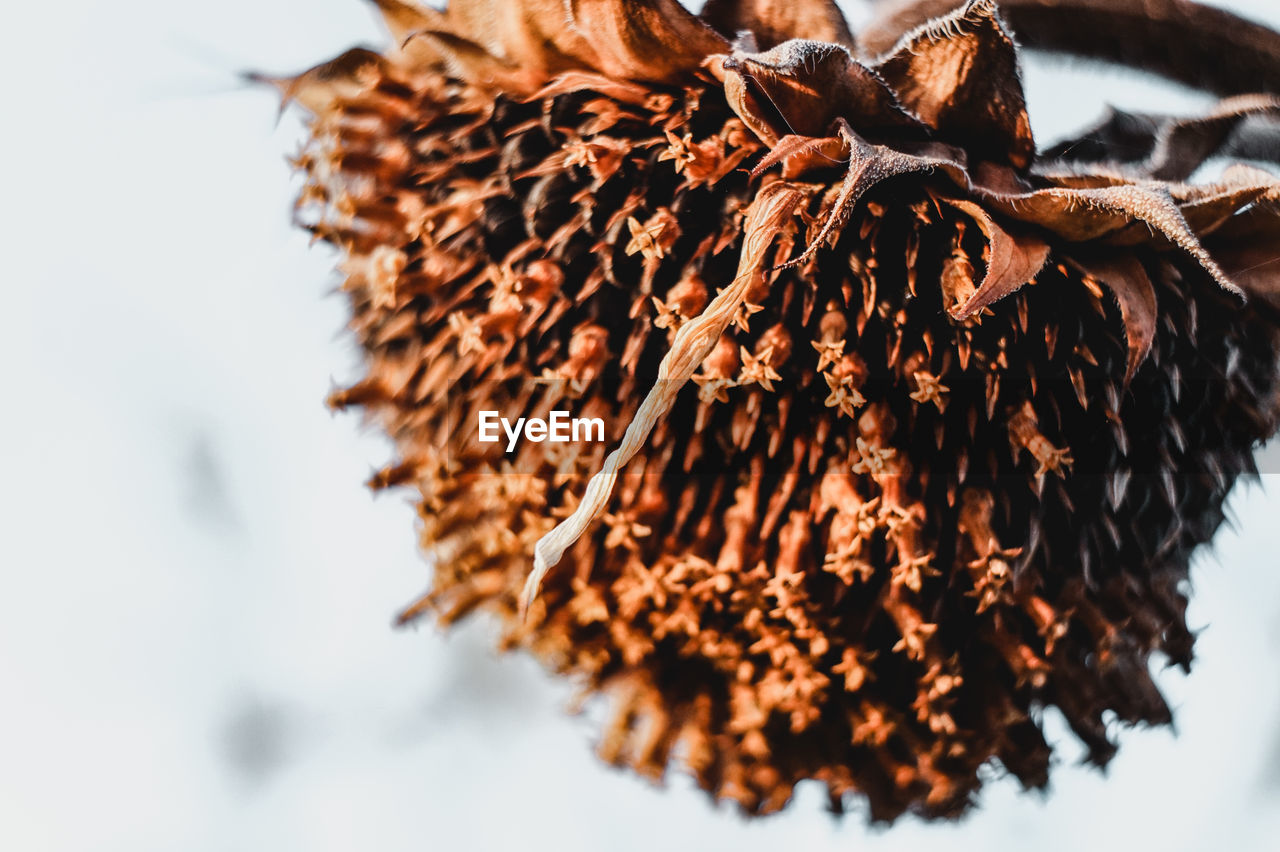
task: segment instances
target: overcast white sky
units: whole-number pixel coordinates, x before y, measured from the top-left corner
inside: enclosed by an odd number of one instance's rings
[[[665,791],[596,763],[592,720],[563,714],[569,689],[523,657],[492,658],[484,624],[445,638],[436,630],[392,631],[391,614],[426,584],[407,497],[372,499],[359,483],[389,456],[384,441],[321,406],[331,384],[357,375],[330,256],[288,225],[294,183],[284,162],[302,133],[293,117],[276,124],[273,97],[235,82],[239,68],[298,69],[381,35],[359,0],[230,0],[215,4],[67,1],[11,5],[0,39],[4,182],[0,205],[6,328],[0,339],[4,389],[0,412],[0,848],[16,850],[265,850],[558,849],[912,850],[933,842],[957,850],[1272,849],[1280,826],[1280,482],[1235,495],[1237,526],[1197,561],[1191,623],[1202,628],[1194,674],[1162,676],[1182,733],[1129,731],[1108,777],[1072,765],[1079,753],[1060,725],[1061,759],[1051,797],[1019,796],[1011,782],[989,784],[980,811],[957,827],[902,822],[886,833],[825,816],[819,791],[807,788],[783,816],[750,824],[711,804],[676,774]],[[1035,63],[1027,76],[1033,119],[1042,141],[1096,118],[1103,102],[1194,110],[1205,99],[1116,72],[1070,76]],[[1257,0],[1225,4],[1280,26],[1277,4]]]

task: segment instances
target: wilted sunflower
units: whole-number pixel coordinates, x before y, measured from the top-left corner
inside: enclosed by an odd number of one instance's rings
[[[1209,158],[1276,158],[1278,100],[1248,87],[1280,88],[1280,36],[1225,14],[1180,2],[1008,2],[1015,24],[1040,46],[1136,62],[1232,96],[1196,120],[1116,113],[1080,138],[1037,152],[1026,113],[1015,44],[991,0],[909,4],[885,14],[859,42],[828,0],[711,0],[696,18],[673,0],[454,0],[446,12],[395,0],[377,0],[395,42],[385,53],[358,49],[279,84],[312,115],[298,215],[316,236],[341,248],[355,333],[367,355],[367,377],[332,397],[333,406],[362,405],[394,438],[400,456],[370,484],[419,489],[423,545],[435,570],[429,592],[402,614],[450,623],[479,608],[502,616],[506,647],[524,647],[617,705],[601,748],[606,759],[657,778],[677,758],[711,794],[759,814],[783,808],[800,779],[821,779],[836,811],[862,796],[873,819],[957,816],[971,803],[987,764],[998,763],[1029,788],[1046,785],[1051,755],[1039,719],[1056,706],[1099,765],[1114,753],[1107,722],[1167,724],[1171,713],[1148,672],[1153,653],[1187,668],[1194,640],[1184,621],[1188,558],[1220,525],[1224,498],[1280,417],[1280,182],[1259,168],[1234,164],[1211,184],[1187,182]],[[607,442],[478,442],[480,412],[539,418],[558,408],[608,424]]]

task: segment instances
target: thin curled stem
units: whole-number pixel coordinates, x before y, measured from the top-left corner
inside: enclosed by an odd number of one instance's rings
[[[519,601],[521,617],[527,617],[528,608],[536,596],[543,578],[606,508],[619,472],[640,450],[657,424],[673,406],[677,395],[711,351],[730,324],[754,280],[766,270],[765,255],[773,240],[802,199],[802,193],[783,182],[775,182],[762,189],[747,212],[742,250],[736,277],[707,307],[700,315],[682,326],[659,367],[656,380],[627,429],[619,446],[606,458],[603,468],[592,477],[580,502],[572,514],[539,540],[535,547],[534,567],[527,579]]]

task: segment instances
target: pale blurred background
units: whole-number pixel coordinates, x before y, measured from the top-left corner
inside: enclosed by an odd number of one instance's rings
[[[299,70],[357,43],[382,43],[369,6],[357,0],[230,0],[215,4],[68,1],[10,5],[0,39],[3,189],[0,200],[6,328],[0,338],[4,390],[0,408],[0,849],[11,850],[640,850],[1013,850],[1276,850],[1280,817],[1280,476],[1234,494],[1236,525],[1196,562],[1190,620],[1201,632],[1193,675],[1162,675],[1181,732],[1128,730],[1108,776],[1077,766],[1080,750],[1051,713],[1060,759],[1051,796],[1019,795],[1012,780],[988,784],[978,811],[960,825],[927,826],[909,818],[885,832],[827,816],[819,789],[804,789],[783,816],[747,823],[673,773],[664,790],[596,762],[594,719],[564,713],[570,689],[523,656],[493,657],[485,623],[445,637],[435,628],[393,631],[391,614],[425,588],[427,567],[415,551],[414,515],[407,497],[371,498],[359,483],[390,456],[387,444],[352,416],[330,417],[321,402],[332,386],[358,375],[330,253],[289,225],[296,184],[284,161],[303,133],[295,115],[277,122],[272,94],[239,85],[239,69]],[[1033,121],[1042,144],[1097,118],[1105,102],[1145,109],[1196,110],[1209,99],[1128,72],[1072,69],[1035,59],[1026,70]],[[1255,0],[1222,4],[1280,27],[1280,4]],[[855,30],[866,9],[850,0]]]

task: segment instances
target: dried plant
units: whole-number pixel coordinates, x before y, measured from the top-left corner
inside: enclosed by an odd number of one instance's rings
[[[279,85],[311,114],[311,135],[295,162],[307,174],[298,214],[315,236],[341,248],[354,332],[367,354],[367,377],[332,397],[333,406],[362,405],[395,440],[400,457],[370,484],[418,489],[423,545],[435,568],[430,589],[400,619],[431,613],[446,626],[480,607],[502,617],[506,647],[521,646],[616,704],[602,755],[656,779],[677,758],[707,791],[758,815],[783,808],[800,779],[823,781],[835,811],[862,797],[873,820],[962,814],[992,763],[1034,788],[1047,784],[1051,753],[1039,720],[1056,706],[1100,766],[1115,752],[1107,722],[1168,724],[1171,713],[1148,672],[1153,652],[1187,668],[1194,640],[1184,621],[1188,558],[1220,525],[1224,498],[1280,418],[1280,184],[1263,169],[1236,163],[1210,184],[1187,182],[1212,157],[1276,155],[1279,100],[1248,87],[1278,88],[1274,33],[1186,3],[1009,0],[1012,18],[1038,46],[1123,60],[1087,41],[1128,13],[1129,59],[1190,80],[1152,41],[1252,45],[1192,80],[1230,97],[1193,120],[1118,112],[1077,139],[1037,152],[1018,76],[1018,51],[993,1],[919,3],[890,8],[859,42],[829,0],[710,0],[698,18],[671,0],[452,0],[447,12],[397,0],[377,0],[395,43],[383,53],[358,48]],[[606,420],[611,444],[480,444],[473,439],[480,410],[541,416],[556,406]],[[1050,27],[1059,6],[1082,18]]]

